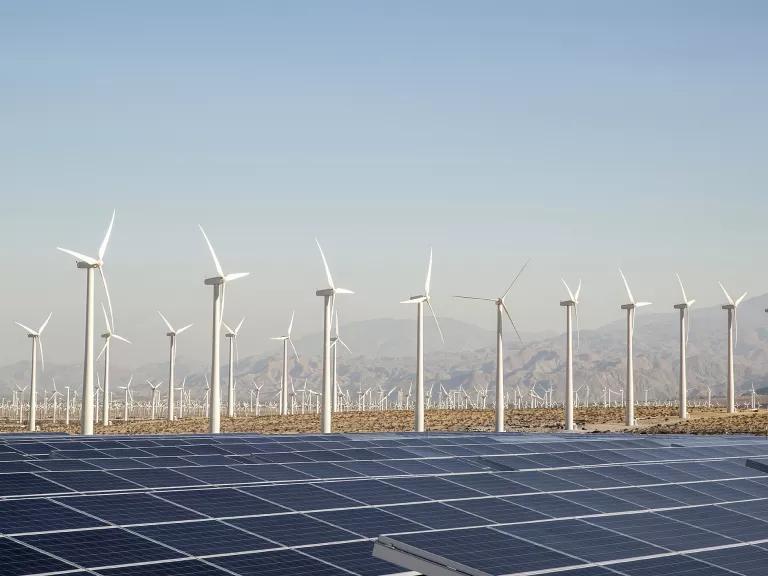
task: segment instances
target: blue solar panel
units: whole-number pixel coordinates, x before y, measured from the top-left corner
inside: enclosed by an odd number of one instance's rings
[[[218,518],[236,516],[242,516],[262,514],[270,514],[287,511],[283,507],[254,496],[246,492],[231,488],[223,488],[221,489],[209,489],[170,491],[163,492],[158,495],[164,499],[204,515]]]
[[[134,528],[136,533],[186,553],[195,556],[253,551],[279,547],[275,543],[232,526],[214,520],[153,525]]]
[[[224,576],[229,573],[219,569],[213,565],[197,560],[183,560],[152,564],[109,569],[103,569],[98,572],[101,576]]]
[[[58,571],[76,568],[75,567],[5,538],[0,538],[0,559],[2,559],[2,574],[5,576],[19,576]]]
[[[0,534],[14,534],[96,527],[105,524],[100,521],[66,507],[45,499],[28,499],[0,501]]]
[[[199,519],[200,515],[193,512],[166,502],[151,495],[139,493],[133,494],[100,495],[60,498],[61,503],[112,523],[118,525]]]
[[[229,521],[230,524],[264,537],[286,546],[294,546],[345,541],[359,539],[357,535],[346,530],[329,525],[314,518],[303,514],[286,514],[286,515],[243,518],[234,519]]]
[[[254,554],[248,554],[211,559],[211,562],[242,576],[346,576],[348,573],[305,554],[291,550],[274,551]]]

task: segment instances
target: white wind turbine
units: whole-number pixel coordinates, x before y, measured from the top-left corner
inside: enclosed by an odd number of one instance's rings
[[[32,362],[31,371],[29,409],[28,430],[34,432],[36,428],[36,401],[37,355],[38,347],[40,352],[42,370],[45,371],[43,347],[42,345],[41,336],[47,325],[53,313],[51,312],[37,331],[19,322],[14,322],[27,332],[27,337],[31,339],[32,345]]]
[[[430,290],[432,266],[432,250],[430,247],[430,252],[424,294],[410,297],[409,299],[401,302],[403,304],[417,304],[417,346],[416,387],[415,426],[415,431],[420,432],[424,432],[424,394],[423,349],[423,330],[424,302],[428,306],[436,324],[441,339],[444,343],[444,338],[431,302]]]
[[[333,410],[334,412],[338,410],[338,395],[339,397],[337,381],[337,344],[341,344],[351,355],[351,351],[344,341],[339,337],[339,319],[338,310],[335,310],[335,336],[331,340],[332,356],[331,360],[332,384],[334,398],[333,401]]]
[[[336,294],[354,294],[351,290],[335,287],[327,261],[318,240],[315,239],[323,262],[329,287],[316,291],[316,295],[324,297],[324,320],[323,343],[323,372],[321,433],[331,433],[332,427],[332,416],[333,394],[331,383],[330,365],[332,316]]]
[[[65,386],[66,392],[66,398],[65,421],[65,425],[69,427],[70,421],[70,386]]]
[[[151,395],[151,418],[153,421],[156,417],[157,399],[158,390],[163,381],[158,382],[157,384],[153,384],[150,379],[145,380],[152,390]]]
[[[228,377],[228,399],[227,403],[228,417],[232,418],[235,414],[234,410],[235,406],[235,366],[239,361],[239,352],[237,344],[237,339],[240,329],[244,322],[245,318],[244,316],[234,330],[224,322],[224,326],[227,331],[225,335],[229,340],[229,354]]]
[[[102,303],[102,309],[106,327],[106,331],[100,336],[106,340],[97,358],[97,362],[104,354],[104,386],[103,384],[104,399],[109,398],[110,392],[109,386],[110,378],[110,361],[111,339],[114,338],[129,344],[132,342],[119,335],[114,333],[110,325],[110,321],[106,311]],[[102,422],[103,426],[108,426],[110,422],[109,417],[109,402],[103,402],[103,415]]]
[[[212,339],[211,384],[209,415],[209,433],[220,433],[220,416],[221,401],[220,378],[220,347],[221,329],[225,300],[225,288],[227,283],[246,276],[250,273],[235,273],[225,274],[204,229],[200,226],[201,231],[207,244],[215,265],[217,276],[205,279],[204,284],[213,286],[213,306]]]
[[[120,389],[124,391],[124,408],[123,421],[127,423],[129,416],[129,398],[132,394],[130,388],[132,382],[133,376],[130,376],[127,386],[121,386]]]
[[[676,274],[679,285],[682,293],[683,301],[679,304],[674,305],[674,309],[679,310],[679,315],[680,321],[679,328],[680,346],[679,401],[679,418],[684,419],[688,418],[687,409],[687,348],[690,326],[690,307],[695,303],[695,299],[688,300],[680,275]]]
[[[574,294],[571,290],[563,278],[562,282],[568,293],[569,299],[560,302],[560,305],[566,308],[566,371],[565,394],[565,429],[568,431],[574,431],[573,411],[574,407],[573,402],[573,354],[572,321],[572,311],[575,315],[577,330],[577,346],[580,342],[580,332],[578,326],[578,307],[581,288],[581,279]]]
[[[728,413],[736,413],[735,402],[734,363],[734,346],[738,340],[738,330],[737,309],[748,293],[744,292],[735,302],[729,295],[722,283],[718,283],[726,297],[728,304],[722,306],[723,309],[728,311],[728,337],[727,341],[728,351],[727,384],[727,395]]]
[[[115,218],[115,210],[113,212],[109,227],[98,251],[98,257],[94,258],[62,247],[57,249],[74,257],[77,261],[77,268],[86,270],[87,277],[86,296],[85,342],[83,384],[81,415],[81,435],[92,435],[94,418],[93,399],[94,390],[93,386],[94,360],[93,354],[94,342],[94,270],[98,269],[100,274],[108,304],[112,326],[114,326],[114,320],[111,301],[105,275],[103,270],[105,253],[110,237]]]
[[[496,370],[496,417],[495,432],[504,432],[505,428],[504,371],[503,346],[503,316],[506,315],[521,343],[522,340],[514,322],[505,303],[505,299],[520,276],[527,266],[529,262],[525,262],[502,296],[497,298],[490,298],[466,296],[454,296],[457,298],[486,301],[494,303],[497,309],[497,347]]]
[[[299,357],[291,338],[291,334],[294,321],[295,312],[292,311],[289,327],[285,336],[270,338],[273,340],[283,341],[283,362],[281,382],[280,407],[279,405],[280,415],[286,415],[288,411],[288,343],[292,347],[297,361],[299,361]]]
[[[636,308],[647,306],[652,302],[637,302],[632,295],[629,285],[622,271],[619,270],[622,279],[629,299],[629,303],[622,305],[620,308],[627,311],[627,367],[625,415],[625,426],[635,426],[634,407],[634,381],[633,358],[633,343],[635,312]]]
[[[191,327],[191,323],[177,330],[175,330],[168,320],[159,310],[158,313],[168,329],[167,335],[170,339],[169,381],[168,400],[168,410],[167,414],[169,422],[174,420],[174,390],[175,374],[176,352],[176,337]]]

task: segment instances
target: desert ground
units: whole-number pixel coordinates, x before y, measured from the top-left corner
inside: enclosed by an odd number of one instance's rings
[[[623,408],[593,407],[575,410],[575,420],[581,432],[592,433],[630,431],[634,433],[749,434],[768,435],[768,411],[743,410],[730,416],[721,408],[690,408],[688,421],[681,421],[676,414],[676,408],[664,406],[638,406],[636,410],[637,426],[631,430],[623,425]],[[246,416],[234,418],[222,417],[221,426],[222,432],[255,432],[268,434],[295,433],[316,433],[319,429],[320,423],[318,414],[297,414],[286,416]],[[334,414],[333,426],[334,432],[399,432],[413,430],[413,413],[409,411],[386,411],[344,412]],[[203,418],[185,418],[172,422],[165,420],[131,420],[126,423],[118,420],[108,427],[97,424],[94,432],[98,434],[128,434],[207,433],[208,421]],[[494,414],[492,410],[428,410],[426,414],[426,426],[429,431],[489,431],[493,430]],[[555,431],[563,429],[563,414],[561,408],[508,410],[506,419],[507,429],[511,431],[530,432]],[[68,428],[61,422],[39,421],[39,431],[78,433],[79,425],[74,421]],[[25,426],[14,422],[0,422],[0,432],[24,432]]]

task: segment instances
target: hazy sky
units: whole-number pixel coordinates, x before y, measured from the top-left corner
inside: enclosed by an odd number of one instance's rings
[[[201,282],[214,269],[196,225],[205,225],[227,271],[252,271],[251,277],[231,285],[226,310],[230,322],[246,313],[240,354],[281,348],[266,337],[282,334],[295,307],[297,336],[320,330],[321,304],[313,291],[326,285],[313,237],[322,240],[338,285],[358,292],[340,302],[344,321],[412,316],[398,301],[422,289],[429,245],[434,246],[433,296],[438,313],[493,328],[494,308],[450,299],[452,293],[498,296],[527,257],[533,261],[508,300],[523,331],[561,329],[561,276],[584,279],[582,325],[591,328],[622,317],[618,306],[626,299],[616,269],[623,265],[637,296],[655,302],[654,311],[668,311],[679,298],[673,273],[680,271],[700,305],[720,304],[719,278],[733,291],[768,292],[765,253],[767,210],[768,3],[760,1],[504,1],[58,2],[0,0],[0,231],[4,276],[0,314],[0,364],[27,358],[29,344],[13,319],[37,326],[51,309],[54,313],[46,343],[48,358],[61,363],[81,361],[85,275],[56,246],[95,254],[113,208],[119,212],[106,260],[119,332],[136,343],[113,353],[119,365],[164,359],[167,342],[156,309],[163,309],[174,323],[196,322],[179,353],[208,355],[211,293]]]

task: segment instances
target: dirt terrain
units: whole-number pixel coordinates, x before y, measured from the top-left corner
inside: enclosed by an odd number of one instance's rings
[[[768,411],[742,411],[733,415],[727,415],[722,408],[691,408],[688,421],[678,419],[675,407],[655,406],[638,406],[636,410],[637,425],[632,431],[636,433],[664,433],[721,434],[731,433],[768,434]],[[299,414],[288,416],[273,416],[221,418],[222,432],[295,433],[316,433],[320,426],[319,416],[315,414]],[[340,412],[334,415],[333,428],[335,432],[388,432],[409,431],[413,429],[413,413],[409,411]],[[433,431],[489,431],[493,430],[494,414],[492,410],[430,410],[426,412],[426,429]],[[95,434],[207,433],[208,421],[202,418],[186,418],[170,423],[165,420],[137,420],[126,423],[117,421],[108,427],[95,425]],[[508,431],[557,431],[563,429],[563,414],[561,409],[522,409],[508,411],[506,420]],[[575,421],[582,432],[630,431],[623,424],[623,408],[592,407],[575,411]],[[79,425],[74,423],[67,427],[60,423],[43,421],[39,423],[39,431],[79,433]],[[21,432],[25,430],[22,424],[0,421],[0,432]]]

